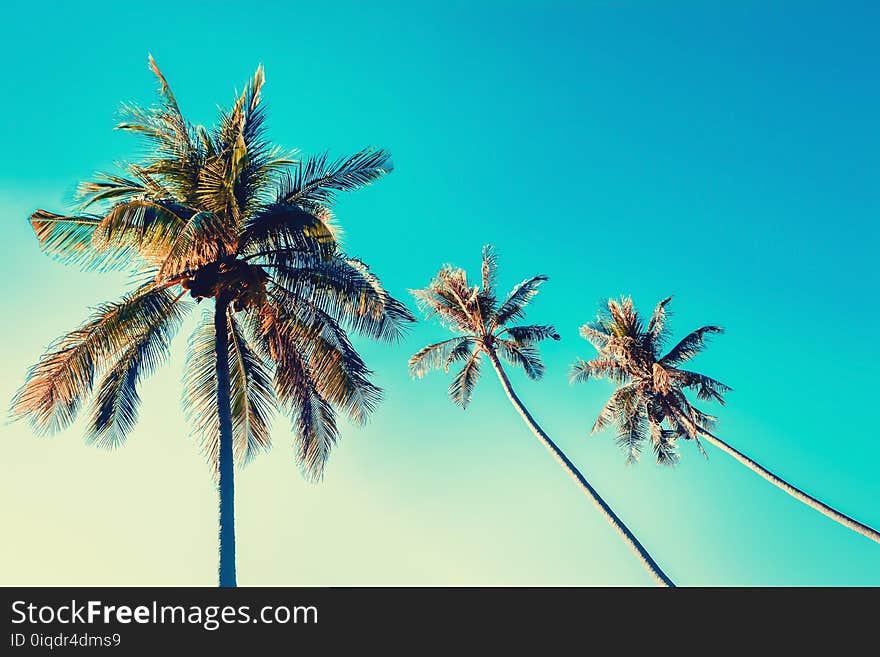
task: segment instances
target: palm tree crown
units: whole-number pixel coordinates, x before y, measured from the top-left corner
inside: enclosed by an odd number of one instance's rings
[[[447,372],[452,364],[463,360],[464,364],[449,386],[449,395],[454,402],[466,409],[480,374],[480,360],[483,353],[497,353],[513,366],[521,367],[529,378],[537,380],[543,376],[544,368],[537,345],[546,338],[561,339],[551,325],[510,325],[523,317],[527,306],[547,277],[542,275],[533,276],[516,285],[500,304],[496,294],[497,260],[493,249],[489,244],[482,250],[481,284],[469,285],[465,271],[448,265],[443,267],[426,288],[411,291],[428,318],[435,316],[458,336],[425,347],[411,357],[409,363],[411,375],[421,378],[428,370],[442,368]]]
[[[243,463],[268,446],[271,414],[278,407],[293,418],[297,460],[307,477],[319,479],[338,434],[335,415],[339,410],[356,422],[363,422],[382,394],[370,380],[370,371],[351,344],[346,329],[380,340],[395,340],[413,315],[387,293],[365,264],[344,254],[336,243],[331,208],[335,193],[364,186],[391,171],[389,156],[384,150],[368,149],[336,162],[322,156],[297,161],[266,139],[261,92],[265,78],[261,67],[211,130],[187,122],[162,73],[150,57],[150,67],[159,81],[160,103],[153,107],[127,106],[119,129],[142,135],[148,148],[145,159],[127,165],[125,174],[102,174],[80,187],[81,212],[68,216],[37,210],[30,220],[45,253],[88,269],[127,269],[135,272],[140,283],[119,301],[101,306],[85,323],[56,342],[34,367],[13,401],[13,415],[27,418],[39,432],[53,432],[70,425],[85,399],[94,392],[87,432],[87,440],[109,448],[121,444],[138,419],[138,383],[168,358],[171,340],[191,304],[212,297],[219,321],[207,312],[190,341],[185,382],[185,405],[209,462],[216,470],[218,447],[218,344],[227,349],[235,462]]]
[[[495,292],[497,265],[492,246],[485,246],[482,255],[481,285],[469,286],[464,270],[444,266],[426,289],[412,291],[429,318],[436,315],[457,337],[427,346],[411,357],[409,364],[411,374],[420,378],[430,369],[443,367],[447,371],[455,361],[464,361],[464,365],[449,387],[450,398],[466,408],[479,375],[480,358],[486,356],[510,402],[534,435],[628,545],[658,583],[666,587],[675,585],[635,536],[582,473],[538,423],[515,391],[500,360],[499,355],[511,364],[522,368],[531,379],[539,379],[545,371],[536,345],[546,338],[561,339],[554,328],[548,325],[509,325],[515,320],[522,318],[526,307],[547,277],[534,276],[519,283],[499,305]]]
[[[580,332],[598,351],[598,355],[590,361],[577,360],[571,368],[571,381],[583,382],[591,378],[608,378],[619,386],[599,413],[591,431],[598,431],[612,423],[617,424],[619,445],[626,455],[628,464],[637,461],[649,434],[658,463],[672,465],[678,462],[677,442],[679,438],[694,440],[705,456],[700,440],[700,433],[713,427],[716,418],[701,411],[690,402],[685,393],[692,390],[700,400],[715,400],[724,405],[723,396],[732,389],[719,381],[680,367],[703,350],[710,335],[723,332],[719,326],[704,326],[690,333],[667,352],[663,353],[669,336],[666,324],[669,297],[659,302],[647,323],[640,316],[631,299],[627,297],[619,300],[609,300],[595,321],[581,327]]]

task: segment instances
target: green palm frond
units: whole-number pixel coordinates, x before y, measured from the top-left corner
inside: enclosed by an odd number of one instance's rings
[[[266,138],[265,123],[265,107],[262,103],[261,91],[265,81],[264,68],[260,65],[242,93],[241,102],[242,119],[240,126],[240,133],[246,156],[234,185],[234,192],[238,206],[242,211],[243,216],[250,217],[256,214],[261,206],[272,202],[271,194],[286,167],[297,164],[292,152],[285,152],[279,147],[274,145]]]
[[[353,190],[371,183],[389,172],[393,169],[389,153],[381,149],[367,148],[349,157],[328,162],[327,154],[310,157],[294,166],[282,180],[278,195],[278,203],[331,205],[337,192]]]
[[[499,306],[493,320],[493,327],[501,327],[513,320],[522,318],[524,314],[526,306],[537,293],[541,284],[548,280],[548,276],[538,275],[525,280],[515,286],[503,303]]]
[[[200,168],[198,185],[194,193],[195,205],[204,210],[225,218],[230,226],[230,231],[234,231],[242,215],[242,210],[239,206],[234,190],[235,182],[240,170],[241,162],[233,159],[233,153],[229,150],[224,150],[213,156],[208,158]]]
[[[148,64],[150,69],[156,77],[159,83],[159,92],[164,101],[166,108],[174,115],[181,116],[178,104],[174,95],[171,90],[170,86],[158,66],[151,53],[148,56]]]

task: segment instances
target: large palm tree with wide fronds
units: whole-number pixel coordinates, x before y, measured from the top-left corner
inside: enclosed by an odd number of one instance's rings
[[[118,301],[100,306],[85,322],[53,344],[33,368],[12,403],[13,416],[27,418],[38,432],[51,433],[67,427],[91,397],[86,440],[109,449],[121,445],[137,421],[139,383],[169,357],[171,340],[193,302],[210,301],[190,342],[184,384],[185,407],[217,482],[219,498],[219,585],[235,587],[234,469],[269,447],[271,418],[276,408],[292,417],[295,457],[308,479],[319,480],[338,436],[337,413],[363,423],[382,395],[370,379],[371,373],[349,340],[348,331],[393,342],[414,316],[386,292],[365,264],[342,253],[335,239],[331,208],[335,193],[355,189],[382,177],[391,167],[387,152],[371,148],[335,162],[322,155],[298,161],[266,140],[261,94],[264,78],[261,67],[211,130],[188,122],[152,57],[149,64],[159,82],[160,104],[148,108],[129,106],[119,129],[142,135],[148,148],[143,160],[127,165],[124,173],[103,174],[80,187],[82,206],[75,215],[60,215],[38,209],[29,220],[44,251],[62,261],[93,269],[129,269],[138,284]]]
[[[435,316],[456,336],[423,348],[410,358],[409,367],[412,375],[421,379],[428,370],[441,368],[448,373],[450,366],[463,363],[449,387],[449,395],[454,402],[466,409],[479,376],[482,359],[486,359],[495,371],[508,398],[530,429],[633,550],[656,580],[662,585],[673,586],[672,582],[632,533],[575,466],[537,423],[515,392],[501,361],[522,369],[529,378],[537,381],[544,375],[544,367],[537,345],[545,339],[560,340],[554,326],[516,324],[523,318],[527,306],[547,277],[540,274],[522,281],[501,301],[496,294],[497,262],[492,246],[485,246],[482,253],[481,284],[469,284],[465,270],[445,265],[426,288],[412,291],[427,318]]]
[[[629,297],[608,301],[595,320],[581,327],[581,333],[596,349],[598,354],[592,361],[578,360],[572,366],[571,379],[579,383],[592,378],[607,378],[619,386],[601,410],[592,430],[596,432],[612,424],[616,425],[618,433],[617,441],[631,464],[638,459],[645,445],[649,442],[659,464],[675,465],[678,461],[678,439],[693,441],[705,457],[702,439],[724,451],[757,474],[795,498],[843,525],[879,543],[880,532],[836,510],[799,489],[765,468],[712,433],[717,418],[695,407],[686,394],[691,392],[698,400],[724,402],[724,397],[731,389],[719,381],[686,368],[688,362],[704,350],[710,336],[723,332],[720,327],[711,325],[694,330],[666,351],[668,339],[667,310],[671,297],[659,301],[647,323],[640,315]]]

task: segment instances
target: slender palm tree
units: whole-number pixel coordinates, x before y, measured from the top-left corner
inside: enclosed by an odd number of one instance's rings
[[[628,544],[656,580],[664,586],[675,586],[632,533],[575,466],[537,423],[515,392],[499,357],[514,367],[521,367],[529,379],[538,380],[544,375],[544,368],[537,344],[546,339],[560,340],[554,327],[549,325],[511,325],[524,316],[526,307],[547,277],[542,275],[534,276],[519,283],[500,304],[496,295],[497,261],[492,246],[486,245],[482,253],[481,285],[469,285],[465,270],[444,265],[427,288],[411,291],[427,318],[437,316],[443,325],[457,336],[425,347],[412,356],[409,361],[410,372],[415,377],[422,378],[428,370],[443,368],[446,373],[455,362],[464,362],[463,366],[449,386],[449,397],[463,408],[467,408],[480,374],[481,359],[484,355],[495,371],[507,396],[528,427]]]
[[[296,460],[309,480],[320,480],[331,449],[338,439],[337,411],[363,423],[382,395],[370,379],[371,373],[352,345],[347,330],[387,342],[395,340],[413,315],[387,293],[365,264],[345,255],[335,241],[331,207],[335,193],[364,186],[390,171],[387,152],[371,148],[335,162],[322,156],[296,161],[266,140],[261,90],[265,79],[261,67],[212,130],[188,123],[152,57],[149,64],[159,83],[161,103],[151,108],[129,106],[120,128],[144,136],[148,149],[144,160],[127,165],[124,175],[104,174],[81,186],[82,206],[74,216],[37,210],[29,220],[44,251],[65,262],[98,269],[126,268],[136,273],[137,285],[119,301],[102,305],[83,324],[54,343],[31,370],[12,403],[13,416],[28,419],[36,431],[49,434],[69,426],[88,397],[92,397],[86,440],[108,449],[121,445],[137,421],[140,382],[169,357],[171,340],[193,302],[212,301],[190,341],[184,385],[185,406],[217,482],[219,501],[219,586],[235,587],[234,464],[242,465],[270,446],[270,421],[276,408],[292,417]]]
[[[686,392],[695,393],[698,400],[724,402],[724,395],[732,389],[715,379],[681,367],[705,349],[709,336],[724,332],[719,326],[704,326],[690,333],[663,355],[669,335],[666,309],[671,296],[658,303],[646,324],[630,299],[608,300],[606,307],[601,309],[596,320],[581,327],[581,333],[598,351],[597,357],[589,361],[577,360],[571,368],[571,381],[584,382],[591,378],[607,378],[619,386],[599,413],[592,430],[596,432],[613,423],[617,425],[619,445],[625,453],[628,464],[637,461],[649,436],[658,464],[675,465],[679,459],[677,444],[679,439],[692,440],[706,457],[701,438],[722,450],[763,478],[805,504],[845,526],[879,543],[880,533],[823,503],[768,470],[712,433],[717,419],[695,407],[686,396]]]

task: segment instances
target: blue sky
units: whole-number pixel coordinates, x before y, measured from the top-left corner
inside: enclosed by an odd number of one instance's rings
[[[122,294],[124,276],[79,273],[42,257],[25,218],[36,208],[64,209],[77,182],[138,152],[136,140],[112,130],[120,101],[150,102],[155,88],[145,58],[153,53],[190,119],[207,124],[261,62],[266,68],[271,135],[287,147],[344,154],[375,144],[392,150],[397,168],[387,179],[342,199],[337,208],[348,250],[370,263],[389,289],[403,298],[448,261],[477,272],[480,245],[492,241],[500,254],[502,288],[537,272],[551,276],[528,319],[556,325],[564,340],[546,346],[547,377],[538,384],[512,374],[521,398],[677,583],[697,585],[880,584],[880,549],[774,489],[715,449],[707,462],[688,444],[675,471],[644,462],[626,469],[609,433],[587,437],[593,418],[612,388],[602,381],[572,388],[565,377],[569,362],[592,351],[576,332],[604,297],[630,293],[645,310],[672,293],[675,335],[711,322],[727,328],[695,365],[735,388],[720,416],[719,435],[795,484],[870,525],[880,526],[877,429],[873,388],[878,372],[877,272],[880,153],[877,8],[873,3],[656,1],[624,2],[315,4],[263,3],[240,9],[209,3],[91,4],[88,11],[15,2],[6,12],[11,29],[0,45],[7,103],[1,116],[0,205],[4,220],[6,303],[0,394],[8,400],[46,344],[86,316],[91,306]],[[493,378],[485,376],[467,413],[445,399],[446,377],[412,381],[405,368],[408,355],[445,335],[438,325],[423,321],[400,346],[359,343],[387,397],[367,428],[346,427],[323,485],[305,484],[292,461],[286,419],[276,422],[273,451],[242,471],[237,482],[240,584],[651,584],[637,561],[523,426]],[[188,437],[178,397],[185,331],[178,338],[175,361],[143,386],[142,422],[125,448],[111,455],[82,445],[78,426],[48,440],[32,437],[24,424],[2,426],[6,454],[0,467],[0,518],[10,538],[0,545],[0,584],[212,584],[216,567],[215,504],[208,471]]]

